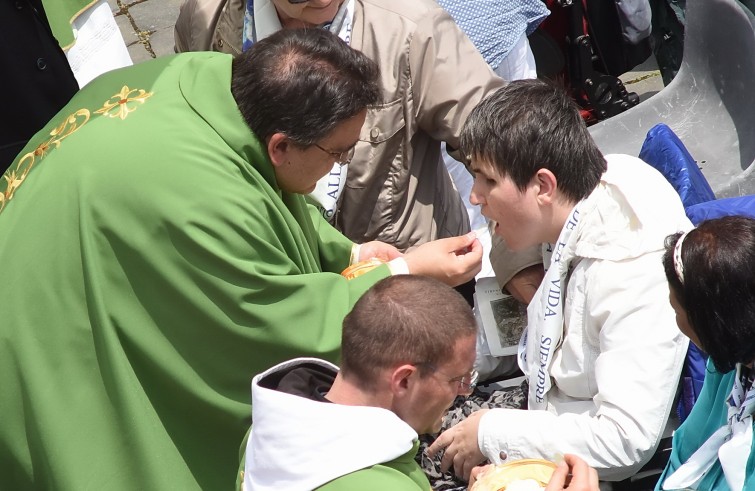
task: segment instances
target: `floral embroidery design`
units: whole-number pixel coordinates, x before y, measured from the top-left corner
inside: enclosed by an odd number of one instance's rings
[[[6,205],[13,197],[15,192],[21,185],[34,165],[45,156],[53,148],[59,147],[61,141],[79,129],[90,120],[90,113],[89,109],[80,109],[67,117],[62,123],[50,132],[50,138],[36,147],[33,151],[24,155],[13,168],[11,168],[2,176],[6,183],[5,189],[0,192],[0,212],[2,212]],[[147,92],[142,89],[130,89],[124,85],[120,91],[104,103],[102,108],[93,112],[113,118],[125,119],[127,115],[135,110],[137,106],[144,103],[146,99],[152,96],[154,92]]]
[[[130,89],[124,85],[119,93],[116,94],[106,101],[100,109],[94,112],[100,114],[113,118],[118,117],[123,120],[127,115],[135,110],[138,104],[143,104],[147,98],[154,94],[151,92],[147,92],[142,89]]]
[[[6,183],[6,187],[4,191],[0,192],[0,213],[4,209],[5,205],[12,199],[15,192],[21,185],[38,159],[42,159],[53,147],[59,147],[61,141],[79,129],[88,122],[90,115],[90,111],[86,109],[80,109],[66,118],[62,123],[50,132],[51,138],[37,146],[37,148],[21,157],[21,158],[14,168],[9,169],[3,176]]]

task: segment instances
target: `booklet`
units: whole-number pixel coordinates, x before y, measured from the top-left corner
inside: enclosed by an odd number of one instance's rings
[[[477,279],[475,290],[476,301],[483,334],[491,355],[498,356],[516,355],[521,335],[527,324],[526,306],[511,296],[504,293],[494,277]]]

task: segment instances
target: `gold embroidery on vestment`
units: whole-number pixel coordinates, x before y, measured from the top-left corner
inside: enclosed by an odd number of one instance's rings
[[[59,147],[61,141],[79,129],[90,120],[90,113],[89,109],[80,109],[67,117],[62,123],[50,132],[51,138],[37,146],[34,150],[24,155],[13,169],[9,169],[3,176],[6,182],[6,188],[0,194],[0,212],[2,212],[6,205],[13,197],[15,192],[21,185],[36,162],[44,157],[54,147]],[[154,92],[147,92],[142,89],[130,89],[124,85],[120,91],[103,104],[103,107],[93,112],[113,118],[125,119],[127,115],[135,110],[138,104],[143,104],[146,99],[152,96]]]
[[[14,168],[8,170],[3,176],[7,184],[5,189],[0,195],[0,213],[4,209],[5,205],[13,198],[15,191],[19,188],[26,178],[31,169],[39,159],[43,158],[53,146],[57,148],[62,140],[72,134],[86,124],[90,118],[90,111],[87,109],[80,109],[70,115],[59,125],[50,132],[51,138],[37,146],[34,150],[25,154],[18,162]]]
[[[94,112],[113,118],[118,117],[123,120],[127,115],[135,110],[137,106],[135,103],[141,104],[154,93],[148,92],[142,89],[130,89],[124,85],[119,93],[116,94],[106,101],[100,109]]]

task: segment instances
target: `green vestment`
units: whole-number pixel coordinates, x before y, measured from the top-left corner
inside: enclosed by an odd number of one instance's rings
[[[72,25],[75,19],[85,11],[93,6],[97,0],[41,0],[51,29],[60,46],[65,50],[69,49],[75,42]]]
[[[32,139],[0,182],[0,489],[109,490],[232,489],[236,476],[239,447],[250,424],[249,386],[253,375],[283,360],[304,354],[336,361],[342,319],[362,293],[389,272],[385,265],[349,282],[337,273],[348,265],[352,243],[323,221],[301,196],[280,191],[264,148],[244,123],[230,92],[231,56],[214,53],[194,53],[162,58],[105,74],[84,88]]]
[[[427,477],[415,460],[419,446],[418,439],[411,450],[404,455],[397,458],[392,461],[372,466],[340,477],[318,488],[318,491],[385,491],[389,490],[400,491],[429,491],[431,487]]]

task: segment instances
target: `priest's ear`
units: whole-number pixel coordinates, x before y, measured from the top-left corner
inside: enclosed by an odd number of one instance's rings
[[[274,167],[277,167],[286,164],[289,160],[288,153],[291,149],[292,143],[288,136],[283,133],[278,132],[272,134],[267,140],[267,151],[270,159]]]

